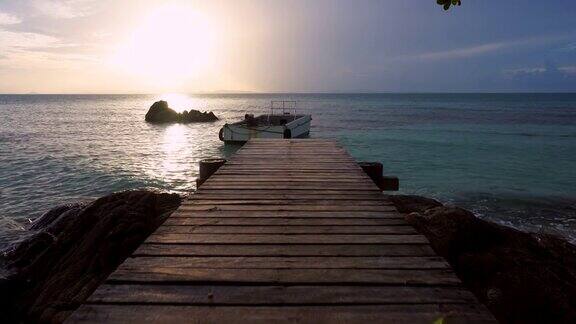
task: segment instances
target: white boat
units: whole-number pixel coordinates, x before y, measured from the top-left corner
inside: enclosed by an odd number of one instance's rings
[[[311,115],[301,114],[297,114],[297,101],[271,101],[270,114],[255,116],[251,114],[246,114],[244,120],[230,124],[225,124],[221,129],[219,133],[220,140],[226,143],[243,143],[252,138],[303,138],[309,136],[311,120]]]

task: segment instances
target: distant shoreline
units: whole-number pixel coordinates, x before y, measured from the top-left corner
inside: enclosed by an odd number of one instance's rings
[[[179,94],[205,96],[208,95],[480,95],[507,95],[536,94],[557,95],[576,94],[576,90],[572,91],[520,91],[484,92],[480,91],[476,92],[467,91],[441,92],[383,92],[362,91],[350,92],[345,91],[341,92],[336,91],[332,92],[253,92],[249,91],[197,92],[173,92]],[[0,93],[0,96],[99,96],[151,96],[159,96],[166,93]]]

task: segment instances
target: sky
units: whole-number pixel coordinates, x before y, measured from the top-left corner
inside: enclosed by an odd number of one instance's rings
[[[576,92],[576,0],[558,0],[548,3],[541,0],[462,0],[462,6],[445,11],[432,0],[391,1],[349,0],[218,0],[204,1],[164,0],[0,0],[0,93],[152,93],[175,92],[191,93],[210,92],[565,92]]]

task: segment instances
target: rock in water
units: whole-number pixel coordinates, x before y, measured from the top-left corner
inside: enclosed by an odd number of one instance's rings
[[[160,123],[179,122],[180,117],[178,113],[172,109],[168,107],[168,103],[165,101],[157,101],[151,106],[145,116],[145,119],[147,122]]]
[[[202,112],[195,110],[185,111],[181,113],[178,113],[169,107],[167,101],[156,101],[149,109],[145,116],[145,121],[153,123],[182,123],[205,122],[212,122],[218,120],[218,119],[213,112]]]
[[[5,322],[61,322],[85,300],[111,272],[112,272],[180,205],[181,197],[175,194],[158,193],[140,190],[116,193],[96,200],[88,204],[73,204],[55,208],[33,223],[31,229],[36,232],[28,238],[0,254],[0,263],[5,273],[0,278],[0,318]]]

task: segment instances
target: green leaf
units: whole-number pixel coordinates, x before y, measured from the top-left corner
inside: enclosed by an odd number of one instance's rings
[[[452,5],[454,6],[458,5],[459,7],[461,4],[461,0],[436,0],[437,4],[443,6],[444,11],[445,10],[449,10]]]
[[[441,317],[439,318],[432,323],[434,324],[445,324],[445,320],[444,317]]]

